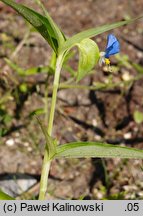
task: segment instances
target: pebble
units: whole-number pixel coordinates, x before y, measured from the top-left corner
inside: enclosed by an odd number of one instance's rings
[[[127,132],[129,133],[125,133],[124,136],[125,139],[130,139],[132,136],[131,132]]]
[[[99,135],[95,135],[94,138],[96,141],[100,141],[101,139],[101,137]]]
[[[98,124],[96,119],[93,119],[92,121],[92,125],[96,127]]]
[[[3,176],[0,182],[0,188],[5,192],[10,195],[15,197],[26,191],[38,181],[34,178],[28,175],[24,174],[8,174],[8,175]]]
[[[128,72],[127,71],[123,73],[122,78],[124,81],[128,81],[131,80],[132,76],[128,73],[130,72]]]
[[[32,147],[28,147],[27,150],[30,152],[33,150]]]
[[[29,144],[28,142],[24,142],[23,144],[26,148],[27,146],[28,148]]]
[[[141,192],[138,192],[138,195],[141,197],[143,197],[143,191],[139,191]]]
[[[8,139],[6,142],[6,145],[9,146],[13,146],[15,142],[14,139],[10,138],[12,139]]]

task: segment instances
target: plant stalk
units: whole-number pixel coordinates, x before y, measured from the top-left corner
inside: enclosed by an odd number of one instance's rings
[[[56,66],[54,80],[53,87],[53,91],[51,105],[50,113],[49,117],[49,121],[47,130],[50,137],[52,134],[53,125],[55,110],[57,97],[57,93],[59,84],[60,73],[63,61],[63,55],[59,55],[56,62]],[[45,150],[43,162],[41,175],[40,186],[39,200],[44,200],[45,198],[45,194],[47,189],[48,179],[49,171],[50,169],[51,159],[50,159],[47,151],[45,147]]]

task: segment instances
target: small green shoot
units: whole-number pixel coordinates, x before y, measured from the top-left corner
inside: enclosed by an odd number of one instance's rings
[[[143,121],[143,112],[141,112],[137,110],[136,110],[133,115],[134,120],[137,124],[141,124]]]

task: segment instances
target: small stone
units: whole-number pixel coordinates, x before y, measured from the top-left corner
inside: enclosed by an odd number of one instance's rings
[[[142,52],[138,52],[137,55],[138,58],[143,58],[143,56]]]
[[[143,197],[143,191],[139,191],[141,192],[138,192],[138,195],[141,197]]]
[[[13,146],[15,142],[14,139],[9,139],[6,141],[6,145],[9,146]]]
[[[28,142],[24,142],[23,146],[24,145],[26,147],[30,146],[29,145],[29,143]]]
[[[130,75],[128,71],[127,71],[123,73],[122,78],[124,81],[128,81],[131,80],[132,76]]]
[[[30,153],[32,151],[32,147],[28,147],[27,149]]]
[[[11,196],[14,196],[15,197],[26,191],[31,187],[37,182],[37,180],[29,175],[23,174],[10,174],[8,175],[4,175],[1,180],[0,183],[0,189],[1,187],[3,191],[4,191]]]
[[[95,128],[98,124],[96,119],[93,119],[92,122],[93,126],[95,126]]]
[[[130,139],[132,136],[133,135],[129,132],[125,134],[124,135],[125,140],[126,139]]]
[[[96,141],[100,141],[101,139],[101,137],[99,135],[95,135],[94,138]]]

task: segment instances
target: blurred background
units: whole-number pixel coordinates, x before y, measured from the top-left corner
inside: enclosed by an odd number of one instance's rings
[[[50,62],[51,49],[45,40],[20,16],[15,11],[0,2],[0,188],[12,195],[18,198],[36,198],[38,194],[40,174],[44,148],[44,138],[40,129],[36,121],[33,117],[33,113],[39,114],[41,119],[44,120],[44,113],[43,106],[49,109],[45,99],[48,93],[50,105],[53,75],[47,75],[48,66]],[[58,139],[61,144],[78,140],[87,141],[102,141],[123,146],[133,147],[143,149],[143,20],[141,20],[129,25],[110,31],[119,39],[121,46],[121,50],[120,54],[111,58],[112,72],[109,72],[106,67],[97,67],[92,71],[91,75],[83,79],[79,84],[88,86],[93,85],[98,85],[102,87],[98,90],[78,89],[59,89],[53,134]],[[104,159],[96,158],[94,159],[66,159],[54,160],[52,163],[48,188],[47,199],[143,199],[143,165],[142,160],[112,159]],[[68,37],[83,30],[101,25],[129,19],[137,16],[143,14],[143,0],[108,0],[104,1],[98,0],[74,0],[70,1],[66,0],[42,0],[43,3],[54,20],[62,30]],[[78,61],[78,52],[74,48],[63,68],[60,82],[64,83],[76,73]],[[107,32],[94,38],[101,51],[105,51]],[[42,13],[35,1],[21,0],[17,1]],[[50,88],[47,93],[47,86]]]

